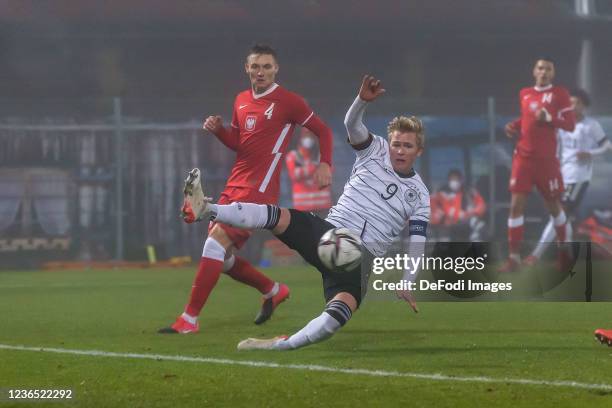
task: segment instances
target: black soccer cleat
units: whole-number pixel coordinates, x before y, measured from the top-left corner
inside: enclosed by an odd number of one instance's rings
[[[255,325],[259,325],[270,319],[274,311],[278,305],[284,301],[289,298],[290,292],[289,288],[284,284],[280,284],[279,287],[278,293],[270,298],[263,299],[261,308],[254,321]]]
[[[162,334],[179,334],[177,333],[179,332],[171,327],[166,327],[158,330],[157,333]]]
[[[160,334],[184,334],[195,333],[199,332],[199,323],[197,322],[193,324],[187,321],[180,315],[175,322],[171,326],[159,329],[158,332]]]

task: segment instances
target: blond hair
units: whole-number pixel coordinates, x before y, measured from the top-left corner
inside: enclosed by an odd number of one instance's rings
[[[391,133],[395,131],[402,133],[412,132],[416,134],[417,142],[419,148],[424,148],[425,140],[424,126],[421,120],[414,116],[406,117],[408,116],[400,116],[392,119],[389,123],[387,129],[388,135],[390,138]]]

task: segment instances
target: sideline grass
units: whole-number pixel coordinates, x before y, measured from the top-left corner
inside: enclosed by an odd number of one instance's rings
[[[367,302],[342,331],[328,342],[294,352],[236,352],[236,343],[245,337],[268,336],[293,332],[322,311],[323,302],[318,274],[309,268],[268,269],[269,274],[290,284],[293,297],[280,307],[271,321],[261,327],[251,324],[260,302],[258,292],[223,277],[201,316],[202,333],[190,336],[161,336],[154,332],[174,319],[185,303],[194,273],[192,269],[41,272],[0,272],[0,343],[5,344],[155,354],[194,356],[275,362],[285,364],[314,364],[336,367],[451,375],[606,383],[612,362],[612,352],[592,341],[592,329],[611,321],[612,308],[606,303],[421,303],[421,313],[415,316],[403,303],[378,300]],[[529,385],[445,382],[408,378],[380,378],[324,372],[305,372],[282,369],[166,361],[131,360],[0,350],[0,387],[67,387],[75,389],[76,398],[70,406],[279,406],[311,406],[324,404],[353,405],[366,402],[370,405],[451,406],[585,406],[589,405],[612,406],[611,392]],[[12,404],[0,401],[0,408]]]

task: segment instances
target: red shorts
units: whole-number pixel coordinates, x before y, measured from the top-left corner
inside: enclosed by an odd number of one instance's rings
[[[256,190],[246,188],[232,187],[227,187],[221,194],[217,204],[230,204],[234,202],[246,202],[260,204],[274,204],[278,202],[277,198],[272,197],[268,194],[262,193]],[[208,229],[209,233],[214,226],[217,225],[223,229],[231,240],[236,248],[239,249],[244,245],[249,238],[251,234],[250,230],[234,227],[226,224],[210,221]]]
[[[530,193],[535,185],[539,191],[546,200],[559,199],[564,190],[560,168],[560,164],[557,158],[545,159],[537,159],[524,157],[516,153],[514,153],[509,188],[510,193]]]

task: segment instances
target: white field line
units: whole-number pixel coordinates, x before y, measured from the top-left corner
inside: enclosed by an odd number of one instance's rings
[[[353,369],[316,365],[292,364],[281,364],[272,362],[224,359],[204,357],[194,357],[174,355],[145,354],[133,353],[122,353],[94,350],[82,350],[40,347],[32,347],[17,345],[0,344],[0,350],[12,350],[77,355],[101,357],[136,359],[163,361],[173,361],[255,367],[289,369],[293,370],[327,372],[378,377],[409,378],[438,381],[486,383],[527,385],[594,390],[612,391],[612,384],[582,383],[584,382],[528,379],[516,378],[499,378],[480,376],[455,376],[449,375],[362,369]]]

